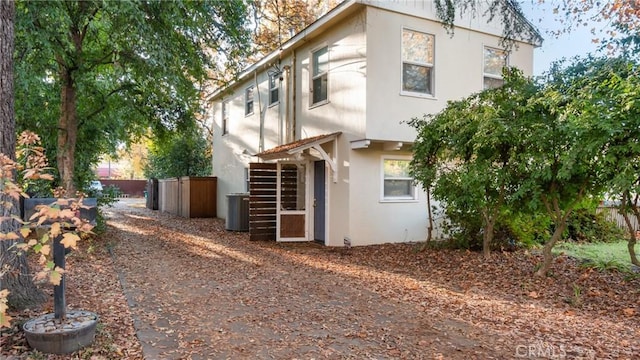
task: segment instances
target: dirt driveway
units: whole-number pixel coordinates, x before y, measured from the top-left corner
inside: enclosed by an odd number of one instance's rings
[[[492,289],[496,274],[487,270],[488,278],[482,277],[456,282],[455,273],[474,272],[466,266],[483,266],[474,262],[477,254],[456,253],[445,259],[436,254],[416,253],[410,245],[399,245],[349,249],[331,249],[312,244],[277,244],[273,242],[249,242],[247,234],[226,232],[222,221],[214,219],[185,219],[145,209],[141,202],[128,201],[106,210],[109,221],[107,236],[114,241],[113,255],[146,359],[486,359],[539,358],[538,353],[531,353],[532,345],[558,358],[600,358],[604,354],[614,354],[613,358],[631,358],[640,351],[637,341],[637,315],[617,321],[614,314],[593,315],[603,312],[603,308],[583,313],[562,304],[555,296],[555,284],[549,283],[551,292],[547,295],[540,285],[527,280],[535,261],[512,260],[520,263],[522,270],[511,273],[517,293]],[[499,255],[497,272],[508,270],[509,255]],[[530,287],[540,287],[533,297]],[[600,341],[610,346],[601,350]]]
[[[149,211],[130,202],[121,204],[108,212],[116,246],[114,250],[116,261],[146,359],[229,359],[246,358],[274,359],[351,358],[357,359],[418,358],[430,359],[446,353],[445,358],[467,358],[469,353],[475,353],[477,358],[488,358],[500,355],[483,339],[476,336],[479,330],[461,322],[434,319],[423,312],[419,306],[384,296],[370,288],[369,284],[348,274],[354,270],[341,265],[314,261],[311,255],[325,253],[343,263],[351,256],[348,252],[334,251],[311,244],[282,244],[249,242],[247,234],[226,232],[222,221],[210,219],[184,219]]]

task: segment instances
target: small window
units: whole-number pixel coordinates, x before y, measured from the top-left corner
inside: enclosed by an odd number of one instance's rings
[[[254,106],[254,87],[252,86],[245,90],[245,115],[248,115],[253,114],[254,110],[253,108]]]
[[[269,76],[269,105],[271,105],[275,104],[279,102],[279,74],[272,74],[270,75]]]
[[[409,174],[410,159],[384,158],[382,163],[383,169],[382,200],[388,201],[391,200],[416,200],[416,191],[413,178]]]
[[[433,82],[434,56],[434,35],[406,29],[403,29],[402,36],[402,91],[419,94],[434,95]]]
[[[484,56],[483,79],[483,89],[491,89],[499,87],[503,85],[504,81],[502,77],[502,69],[507,66],[507,53],[503,50],[488,47],[484,47]]]
[[[228,134],[229,118],[228,102],[226,102],[228,101],[222,102],[221,117],[222,115],[222,135],[224,135]]]
[[[328,47],[324,47],[312,53],[312,105],[327,101],[328,97],[327,89],[328,87]]]

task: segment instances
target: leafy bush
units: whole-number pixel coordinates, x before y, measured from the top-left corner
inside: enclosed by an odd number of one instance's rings
[[[503,217],[504,219],[505,225],[513,235],[516,243],[522,246],[529,248],[542,244],[551,237],[552,231],[552,222],[547,213],[530,214],[520,213],[508,213]]]
[[[619,228],[616,224],[611,221],[606,219],[604,214],[597,214],[594,210],[582,208],[574,211],[568,219],[567,224],[568,233],[567,234],[567,239],[580,242],[616,242],[625,238],[624,230]]]
[[[445,212],[448,221],[444,224],[444,231],[450,238],[444,242],[441,242],[440,246],[453,249],[466,249],[474,251],[481,251],[483,240],[483,227],[481,215],[471,209],[462,209],[458,210],[451,208],[445,208]],[[517,235],[508,224],[504,216],[500,215],[497,220],[494,229],[494,237],[489,247],[493,250],[512,250],[521,245]]]

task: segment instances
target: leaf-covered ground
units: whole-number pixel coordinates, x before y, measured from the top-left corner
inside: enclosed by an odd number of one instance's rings
[[[580,267],[574,260],[561,256],[556,260],[551,278],[535,279],[531,276],[539,257],[528,252],[497,253],[487,262],[478,254],[461,251],[416,251],[416,245],[388,245],[336,250],[313,244],[277,244],[273,242],[249,242],[247,234],[226,232],[222,221],[210,219],[185,219],[150,211],[140,206],[121,205],[108,210],[109,231],[87,251],[72,256],[73,272],[68,282],[70,307],[94,310],[101,316],[102,325],[95,345],[76,354],[74,358],[117,359],[153,359],[492,359],[534,358],[633,359],[640,357],[639,297],[640,281],[615,272],[603,273]],[[18,331],[3,332],[2,357],[27,358],[34,355],[27,349]],[[111,243],[111,256],[103,247]]]

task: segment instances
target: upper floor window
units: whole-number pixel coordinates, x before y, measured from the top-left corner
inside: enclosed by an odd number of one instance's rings
[[[400,201],[413,200],[417,199],[417,195],[416,188],[414,184],[414,180],[409,173],[410,162],[410,158],[382,158],[382,165],[383,170],[382,175],[382,195],[381,199],[384,201]]]
[[[222,118],[222,135],[228,134],[229,119],[229,115],[228,102],[224,101],[222,104],[221,114]]]
[[[328,97],[328,68],[329,62],[328,53],[328,49],[326,46],[317,50],[312,53],[312,90],[311,88],[312,96],[312,105],[327,101]]]
[[[420,94],[434,95],[433,82],[434,56],[434,44],[435,40],[434,35],[429,34],[407,29],[402,29],[402,91]]]
[[[279,88],[278,84],[279,78],[279,74],[275,73],[277,74],[270,74],[269,77],[269,105],[271,105],[275,104],[279,102]]]
[[[245,90],[245,115],[248,115],[253,114],[254,110],[254,88],[255,87],[251,86]]]
[[[507,55],[506,51],[489,47],[484,47],[484,55],[483,78],[483,89],[490,89],[499,87],[503,85],[504,81],[502,77],[502,69],[507,66]]]

